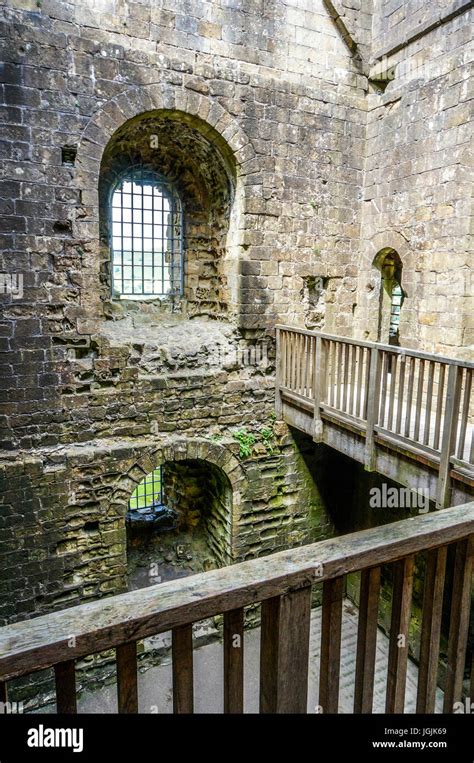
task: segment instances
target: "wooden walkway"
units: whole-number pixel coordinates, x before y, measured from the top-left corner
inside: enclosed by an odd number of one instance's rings
[[[474,397],[472,393],[473,363],[386,345],[372,343],[284,326],[277,326],[276,413],[293,426],[364,464],[368,470],[375,470],[409,487],[426,489],[439,508],[470,499],[474,488]]]
[[[194,666],[195,674],[194,701],[196,713],[221,713],[224,702],[224,669],[222,657],[222,644],[217,637],[213,642],[194,649]],[[138,681],[139,713],[173,713],[172,668],[171,653],[161,657],[160,664],[139,672]],[[341,646],[342,653],[339,698],[339,713],[353,713],[357,646],[358,612],[354,604],[346,599],[343,608]],[[244,631],[244,713],[259,713],[259,699],[260,627]],[[322,615],[321,606],[311,612],[307,713],[319,712],[318,695]],[[377,637],[373,707],[373,713],[384,713],[390,639],[378,628]],[[115,687],[110,685],[81,693],[78,702],[79,713],[116,713],[118,709]],[[407,674],[405,696],[405,713],[415,713],[418,681],[418,667],[410,658],[407,664]],[[435,713],[442,712],[443,694],[440,688],[436,689]],[[171,633],[163,635],[163,643],[168,645],[171,651]],[[37,712],[55,712],[55,705],[50,705]]]
[[[56,706],[59,713],[77,713],[76,661],[90,654],[115,649],[117,677],[117,706],[120,713],[136,713],[140,709],[136,642],[172,630],[172,700],[174,713],[193,713],[200,692],[193,645],[193,625],[223,612],[222,676],[222,712],[240,713],[244,712],[245,658],[244,608],[261,603],[258,692],[261,713],[306,713],[316,699],[325,714],[351,709],[356,713],[376,711],[383,706],[386,713],[402,713],[406,709],[406,688],[410,678],[408,642],[416,554],[425,554],[425,564],[419,668],[416,684],[416,713],[432,713],[440,706],[437,686],[443,601],[449,602],[449,629],[444,680],[443,712],[452,713],[455,702],[461,699],[466,661],[474,554],[474,502],[309,545],[81,605],[0,628],[0,701],[6,702],[10,680],[53,666],[56,680]],[[378,621],[382,565],[390,564],[393,583],[388,644],[385,652],[384,683],[380,684]],[[346,575],[360,571],[358,620],[351,630],[350,655],[346,653],[344,605]],[[313,586],[321,589],[320,628],[314,637],[312,621]],[[341,708],[341,689],[348,669],[354,689]],[[452,580],[445,575],[448,545],[453,547],[454,559]],[[474,674],[469,691],[474,691]]]

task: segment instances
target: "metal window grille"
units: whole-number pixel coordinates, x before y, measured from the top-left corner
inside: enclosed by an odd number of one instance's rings
[[[129,500],[129,510],[146,509],[156,507],[163,504],[162,471],[162,467],[160,466],[144,478],[139,484],[132,494]]]
[[[112,252],[113,294],[123,299],[139,299],[181,295],[183,288],[183,219],[181,203],[178,196],[170,184],[155,172],[141,166],[130,168],[121,178],[113,190],[111,197],[111,246]]]

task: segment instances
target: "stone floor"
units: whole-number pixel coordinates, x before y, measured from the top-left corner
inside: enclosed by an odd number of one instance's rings
[[[195,712],[221,713],[223,705],[223,656],[222,645],[218,640],[206,645],[196,648],[194,652],[195,682]],[[171,664],[168,656],[160,665],[139,673],[139,704],[141,713],[172,713],[172,685]],[[352,713],[357,631],[357,609],[347,599],[344,605],[340,694],[340,712]],[[245,632],[244,644],[245,674],[245,713],[258,712],[259,664],[259,627]],[[321,607],[313,610],[311,624],[308,712],[315,713],[318,702],[319,662],[321,627]],[[374,712],[384,712],[388,650],[389,644],[387,636],[379,630],[377,644]],[[115,685],[84,693],[79,699],[79,712],[104,713],[117,712]],[[406,712],[413,713],[415,709],[418,668],[413,662],[409,660],[406,693]],[[437,691],[437,713],[442,711],[442,691]]]

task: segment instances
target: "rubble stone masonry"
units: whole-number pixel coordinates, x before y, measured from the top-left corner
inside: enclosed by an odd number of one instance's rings
[[[382,248],[393,247],[402,259],[405,300],[400,328],[401,344],[466,358],[472,338],[472,287],[468,279],[468,14],[457,1],[429,3],[388,0],[160,0],[0,1],[3,20],[1,226],[2,248],[0,273],[22,275],[22,291],[0,293],[1,406],[0,623],[125,589],[127,573],[125,515],[129,494],[147,473],[163,462],[205,461],[222,470],[232,487],[230,514],[223,524],[221,557],[231,562],[329,536],[335,529],[311,464],[324,457],[274,419],[274,326],[278,321],[344,335],[376,338],[381,282],[373,259]],[[172,174],[182,193],[186,214],[184,294],[176,303],[118,302],[110,297],[110,253],[107,243],[107,173],[128,153],[148,151],[147,134],[158,135],[157,168]],[[378,72],[386,57],[396,76],[387,83]]]

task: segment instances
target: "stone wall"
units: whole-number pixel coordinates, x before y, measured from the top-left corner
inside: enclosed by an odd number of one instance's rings
[[[2,294],[1,351],[7,354],[2,367],[2,443],[5,450],[1,548],[6,575],[1,613],[3,621],[120,590],[126,585],[125,507],[137,476],[147,473],[135,464],[144,453],[161,453],[170,441],[185,449],[192,440],[217,443],[242,465],[243,485],[233,489],[231,559],[241,559],[322,537],[330,531],[330,521],[302,456],[286,429],[273,422],[273,327],[277,320],[305,322],[305,308],[299,296],[308,277],[323,276],[327,285],[326,325],[347,332],[351,313],[354,269],[365,119],[364,76],[322,2],[212,2],[46,2],[3,3],[6,50],[2,198],[7,199],[1,271],[23,274],[23,295]],[[184,302],[171,312],[156,304],[115,302],[110,299],[110,254],[104,229],[104,185],[128,152],[132,160],[144,153],[143,124],[157,132],[161,149],[155,157],[157,171],[175,172],[188,213]],[[247,363],[249,350],[261,348],[263,363]]]
[[[402,286],[406,294],[401,313],[400,342],[405,346],[465,358],[469,357],[473,341],[474,294],[472,280],[472,257],[468,240],[471,213],[469,185],[470,143],[470,41],[473,11],[466,10],[468,3],[388,0],[379,3],[374,16],[371,75],[379,81],[382,72],[386,78],[383,93],[375,89],[367,97],[368,115],[364,191],[362,208],[360,269],[355,326],[357,337],[376,339],[381,278],[372,262],[382,248],[391,247],[397,251],[403,262]]]
[[[371,262],[381,247],[392,246],[403,260],[403,285],[407,292],[400,333],[403,344],[461,354],[469,341],[467,294],[458,286],[466,271],[466,121],[465,16],[460,15],[393,55],[407,62],[422,48],[445,69],[433,79],[400,74],[381,93],[375,74],[368,84],[371,2],[311,0],[165,0],[78,2],[7,0],[1,6],[6,44],[3,88],[0,197],[4,208],[0,272],[23,277],[19,293],[0,293],[2,504],[0,516],[1,622],[122,590],[126,584],[125,507],[135,484],[163,460],[204,459],[224,469],[232,485],[231,560],[243,559],[327,536],[334,530],[313,468],[314,452],[273,419],[274,357],[273,332],[276,321],[319,327],[343,335],[373,336],[378,283]],[[187,205],[189,230],[184,302],[172,311],[156,304],[111,302],[109,259],[100,191],[124,134],[130,151],[137,119],[145,119],[163,141],[156,168],[171,172],[172,147],[181,141],[178,176]],[[380,41],[390,47],[392,3],[375,7],[373,53]],[[263,362],[246,361],[256,347]],[[205,157],[207,177],[195,173]]]

